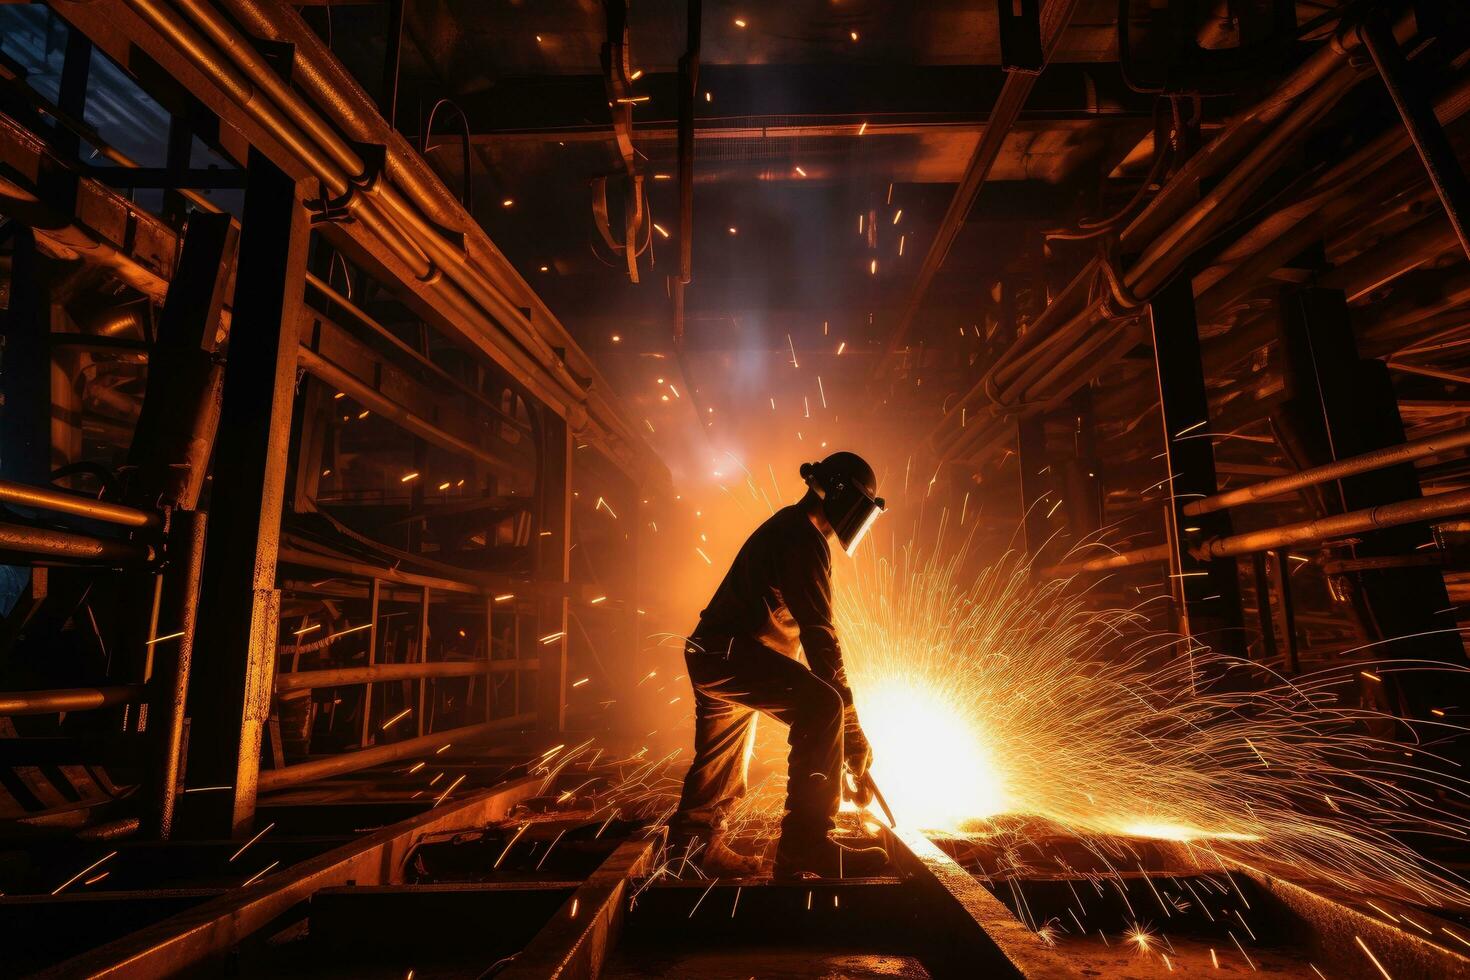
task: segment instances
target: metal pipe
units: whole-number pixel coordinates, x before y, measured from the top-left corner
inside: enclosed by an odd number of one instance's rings
[[[505,472],[506,466],[504,460],[436,426],[407,409],[304,345],[298,348],[298,357],[302,368],[325,383],[347,393],[351,398],[410,432],[450,452],[468,456],[501,472]]]
[[[1110,359],[1094,358],[1080,369],[1078,381],[1055,368],[1051,362],[1068,359],[1077,345],[1068,342],[1096,330],[1107,319],[1107,310],[1100,306],[1081,318],[1054,302],[1046,308],[1026,336],[1012,346],[979,384],[958,401],[928,437],[938,454],[947,459],[980,442],[993,443],[988,430],[1004,423],[997,417],[967,429],[955,424],[961,411],[983,394],[1002,405],[1019,404],[1023,416],[1034,401],[1035,383],[1025,391],[997,390],[996,379],[1020,370],[1033,375],[1043,372],[1048,380],[1063,386],[1092,377],[1121,353],[1119,345]],[[1297,71],[1272,98],[1245,113],[1209,146],[1256,147],[1249,155],[1250,167],[1265,168],[1271,156],[1260,151],[1267,143],[1279,152],[1346,90],[1338,86],[1356,84],[1355,72],[1347,68],[1340,76],[1326,70],[1317,56]],[[1237,206],[1246,184],[1255,176],[1229,177],[1176,221],[1176,231],[1166,232],[1158,218],[1168,209],[1147,210],[1124,235],[1125,241],[1145,230],[1155,237],[1144,254],[1126,273],[1123,282],[1141,298],[1176,269],[1193,247],[1218,230],[1233,212],[1222,214],[1219,209]],[[1408,145],[1403,130],[1393,129],[1357,151],[1312,184],[1314,190],[1345,181],[1352,183],[1378,171]],[[1470,96],[1462,83],[1446,91],[1436,100],[1435,111],[1441,122],[1448,122],[1470,109]],[[1278,121],[1263,144],[1255,124],[1262,118],[1273,118],[1303,91],[1310,97],[1292,108],[1289,117]],[[1340,58],[1356,46],[1356,35],[1340,31],[1336,40],[1318,55]],[[1197,172],[1188,167],[1169,182],[1161,196],[1178,185],[1191,185],[1212,171]],[[1089,284],[1096,270],[1089,265],[1062,294],[1070,294],[1074,286]],[[1412,19],[1403,19],[1395,28],[1396,36],[1404,39],[1412,34]],[[1326,80],[1327,95],[1313,92],[1310,85]],[[1048,363],[1044,369],[1021,366],[1038,358]],[[1175,252],[1159,247],[1164,238],[1175,243]],[[1033,334],[1043,338],[1043,345],[1027,341]],[[1061,327],[1054,326],[1060,318],[1069,318]],[[1243,161],[1235,170],[1250,170]],[[1053,400],[1071,392],[1059,390]]]
[[[144,689],[140,684],[114,686],[10,692],[0,692],[0,716],[36,715],[75,711],[91,710],[134,702],[141,699]]]
[[[440,230],[432,226],[385,180],[370,180],[364,161],[341,136],[293,92],[247,40],[204,0],[181,0],[179,5],[204,32],[204,37],[177,19],[176,10],[153,0],[127,0],[130,6],[210,77],[223,84],[229,96],[276,138],[325,185],[324,192],[333,197],[347,196],[345,207],[420,280],[431,283],[473,323],[489,324],[484,315],[488,311],[496,327],[533,354],[529,366],[547,376],[561,396],[546,399],[564,411],[584,400],[585,391],[546,342],[529,329],[528,319],[517,305],[483,279],[462,253],[447,243]],[[435,272],[447,273],[459,290],[449,290]],[[539,389],[531,376],[517,379]],[[501,349],[514,359],[515,351]]]
[[[1299,543],[1321,541],[1391,527],[1460,515],[1470,511],[1470,490],[1463,490],[1342,513],[1273,528],[1263,529],[1208,541],[1199,549],[1211,557],[1224,558],[1284,547]]]
[[[152,562],[156,558],[155,548],[144,543],[96,537],[51,529],[0,522],[0,553],[10,553],[32,559],[53,559],[70,562],[116,565]]]
[[[429,220],[422,234],[440,235],[444,229],[463,236],[476,260],[476,268],[518,305],[530,310],[529,328],[551,345],[560,361],[562,350],[578,355],[574,374],[589,377],[591,384],[582,396],[586,403],[568,406],[567,416],[582,436],[622,466],[640,462],[641,439],[605,392],[613,390],[542,301],[424,161],[397,131],[381,125],[371,100],[335,56],[293,9],[270,0],[223,0],[231,13],[250,34],[291,44],[294,52],[292,86],[308,94],[330,118],[334,126],[360,142],[386,146],[386,174],[391,182],[402,187]],[[484,318],[476,312],[466,318],[477,324]]]
[[[487,673],[499,673],[538,669],[539,660],[488,660],[394,663],[377,664],[369,667],[339,668],[305,671],[277,674],[276,689],[279,694],[289,691],[418,679],[428,677],[482,676]]]
[[[1441,454],[1470,446],[1470,426],[1460,430],[1428,437],[1373,451],[1331,463],[1305,469],[1298,472],[1189,502],[1182,509],[1187,516],[1198,516],[1238,505],[1272,498],[1324,483]]]
[[[534,724],[535,714],[520,714],[511,717],[434,733],[414,738],[292,765],[279,769],[260,771],[257,788],[262,793],[333,776],[340,775],[434,751],[448,743],[467,743],[496,732]]]
[[[7,480],[0,480],[0,502],[51,511],[134,528],[158,528],[163,521],[160,514],[84,496],[69,491],[39,487]]]
[[[586,389],[536,329],[520,304],[523,298],[507,296],[504,283],[491,283],[477,265],[472,264],[464,251],[445,240],[442,229],[428,220],[414,204],[387,180],[366,180],[366,164],[356,151],[312,106],[308,105],[207,0],[179,0],[179,4],[205,33],[292,121],[304,125],[305,133],[323,153],[309,146],[300,159],[326,179],[343,186],[335,194],[354,188],[346,205],[355,212],[376,210],[368,205],[380,205],[389,224],[396,225],[402,240],[422,256],[426,266],[415,273],[430,282],[436,269],[448,275],[474,304],[490,314],[499,328],[533,354],[538,368],[548,374],[573,404],[585,401]],[[127,0],[136,7],[152,9],[156,0]],[[248,112],[262,100],[251,99],[241,105]],[[169,34],[179,33],[166,16],[161,18],[165,26],[174,28]],[[383,239],[391,244],[395,237],[382,228]],[[206,58],[200,64],[213,70],[215,63]]]
[[[283,545],[278,552],[279,561],[363,579],[377,578],[385,581],[421,587],[426,586],[438,591],[479,596],[489,595],[498,586],[510,585],[510,582],[475,584],[470,577],[483,579],[482,575],[466,571],[467,581],[458,581],[427,576],[328,556]]]
[[[1234,557],[1306,543],[1325,541],[1385,528],[1423,522],[1470,513],[1470,490],[1461,490],[1379,506],[1208,540],[1189,550],[1202,559]],[[1155,546],[1111,555],[1102,558],[1054,566],[1047,573],[1057,575],[1110,570],[1163,560],[1168,558],[1168,547]]]
[[[208,514],[202,511],[184,510],[175,512],[170,532],[169,560],[159,584],[158,616],[165,635],[176,630],[181,634],[177,638],[152,645],[148,678],[150,715],[148,724],[153,760],[144,780],[149,833],[159,839],[168,839],[172,834],[182,765],[187,697],[197,623]]]

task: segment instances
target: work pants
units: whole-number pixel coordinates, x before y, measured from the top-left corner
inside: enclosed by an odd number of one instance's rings
[[[686,644],[685,657],[695,697],[695,755],[684,782],[680,807],[670,826],[675,836],[700,836],[707,840],[724,826],[729,809],[745,794],[757,712],[788,726],[788,790],[781,834],[810,839],[826,835],[833,827],[840,802],[843,752],[843,702],[837,690],[813,674],[806,666],[753,640],[695,636]]]

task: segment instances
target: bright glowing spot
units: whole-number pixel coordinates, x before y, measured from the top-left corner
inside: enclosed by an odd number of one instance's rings
[[[900,823],[932,830],[958,830],[965,822],[1001,813],[1007,806],[1004,785],[984,738],[946,692],[897,673],[880,679],[867,679],[855,692],[861,724],[875,748],[873,776]]]

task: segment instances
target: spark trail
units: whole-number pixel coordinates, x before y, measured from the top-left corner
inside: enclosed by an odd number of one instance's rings
[[[1084,836],[1178,840],[1201,865],[1218,868],[1221,856],[1290,872],[1298,878],[1436,903],[1470,906],[1464,880],[1426,862],[1401,840],[1404,834],[1470,840],[1470,823],[1438,801],[1466,801],[1466,785],[1428,747],[1458,730],[1451,725],[1415,723],[1416,744],[1382,740],[1367,733],[1404,721],[1354,706],[1353,685],[1362,661],[1288,681],[1259,665],[1196,648],[1191,658],[1179,654],[1180,638],[1153,631],[1137,609],[1098,609],[1072,580],[1035,578],[1024,556],[1009,554],[968,578],[964,548],[926,555],[910,544],[888,557],[866,548],[838,588],[836,617],[858,709],[875,751],[874,773],[901,823],[960,834],[987,834],[1014,817],[1038,818]],[[1376,661],[1374,671],[1457,670],[1437,663]]]

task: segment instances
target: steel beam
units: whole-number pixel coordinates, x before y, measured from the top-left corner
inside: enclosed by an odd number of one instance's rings
[[[537,487],[540,518],[538,539],[533,543],[536,553],[536,576],[539,584],[560,590],[561,594],[542,594],[537,600],[536,631],[537,655],[541,665],[537,680],[537,711],[540,729],[549,732],[561,731],[565,725],[569,618],[566,590],[570,582],[570,560],[572,508],[572,473],[574,441],[564,421],[543,412],[538,438],[540,453]]]
[[[267,718],[275,667],[279,600],[276,572],[296,370],[298,312],[303,297],[309,223],[298,185],[258,152],[252,150],[242,224],[229,354],[225,370],[218,439],[215,448],[210,527],[203,573],[199,647],[210,652],[196,663],[190,687],[189,781],[195,785],[226,785],[229,791],[200,795],[198,819],[191,828],[215,836],[247,835],[253,820],[262,734]]]
[[[988,123],[976,145],[957,189],[930,245],[897,325],[885,345],[885,358],[877,361],[874,370],[875,381],[890,358],[903,346],[932,283],[954,244],[1003,146],[1006,136],[1017,120],[1038,78],[1038,72],[1009,71],[997,96]],[[1078,0],[1047,0],[1039,15],[1044,64],[1054,51],[1077,6]]]
[[[567,980],[571,978],[595,978],[599,976],[609,953],[617,944],[623,921],[630,878],[645,876],[652,872],[663,844],[662,833],[653,838],[628,840],[619,845],[568,899],[501,975],[506,980]]]
[[[1193,554],[1189,544],[1202,538],[1229,535],[1229,518],[1220,512],[1187,519],[1182,510],[1188,501],[1216,493],[1217,488],[1210,420],[1190,276],[1182,273],[1162,289],[1149,306],[1165,450],[1168,539],[1175,547],[1169,564],[1179,613],[1181,636],[1219,651],[1240,654],[1245,650],[1235,560],[1202,561]]]
[[[1367,452],[1330,463],[1306,468],[1300,471],[1187,503],[1183,512],[1189,516],[1196,516],[1231,507],[1270,499],[1377,470],[1441,455],[1470,447],[1470,426]]]
[[[50,324],[52,303],[47,272],[31,228],[23,225],[14,229],[9,304],[3,319],[4,360],[0,364],[0,393],[3,397],[0,431],[0,459],[5,477],[36,487],[50,484],[51,457]]]
[[[168,542],[168,562],[161,575],[144,672],[150,713],[145,734],[150,743],[151,760],[144,776],[145,833],[163,840],[171,837],[182,773],[188,689],[198,625],[202,572],[208,515],[201,511],[181,510],[173,513]]]
[[[1392,24],[1381,10],[1374,10],[1366,18],[1359,33],[1415,147],[1463,251],[1470,258],[1470,234],[1465,226],[1470,219],[1470,182],[1435,113],[1433,101],[1413,72],[1395,36]]]
[[[129,496],[137,502],[195,508],[203,489],[219,417],[219,395],[222,372],[214,354],[239,234],[229,214],[196,213],[190,218],[174,276],[170,282],[158,325],[158,334],[148,353],[147,388],[129,452]]]
[[[222,956],[321,889],[349,884],[373,885],[400,882],[403,862],[420,840],[429,835],[477,827],[503,818],[512,806],[531,795],[542,780],[528,777],[443,805],[265,877],[250,886],[239,889],[64,962],[38,975],[43,978],[165,976],[196,969]]]
[[[885,834],[891,856],[902,872],[910,876],[931,908],[926,915],[926,924],[943,945],[935,952],[945,961],[945,975],[1020,978],[1027,980],[1080,980],[1081,973],[1060,954],[1048,947],[986,888],[917,829],[891,830]]]
[[[91,710],[133,702],[141,699],[144,689],[139,685],[118,685],[120,686],[63,689],[0,692],[0,716],[32,715]]]

